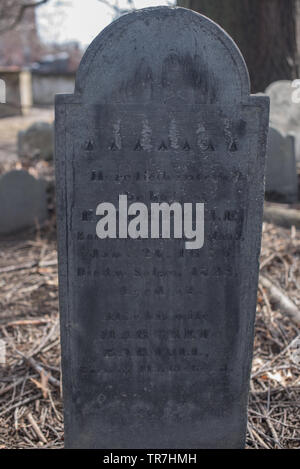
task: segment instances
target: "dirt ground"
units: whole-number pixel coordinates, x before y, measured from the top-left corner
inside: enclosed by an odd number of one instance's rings
[[[61,390],[57,263],[55,214],[42,229],[33,230],[18,236],[0,240],[0,449],[25,448],[63,448],[63,420]],[[247,449],[300,448],[300,322],[299,318],[300,300],[300,233],[293,228],[288,230],[264,223],[261,257],[261,273],[258,294],[253,366],[249,400]],[[6,142],[11,152],[15,156],[14,139],[18,130],[27,126],[29,122],[16,119],[12,129],[9,123],[0,122],[2,153],[7,155],[7,150],[3,146]],[[52,120],[53,114],[47,110],[43,118]],[[36,120],[37,114],[27,118]]]

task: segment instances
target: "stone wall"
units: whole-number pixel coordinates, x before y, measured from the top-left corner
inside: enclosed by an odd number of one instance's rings
[[[34,72],[32,75],[32,82],[33,104],[37,106],[52,105],[54,104],[54,98],[55,94],[64,93],[73,93],[75,80],[75,75],[70,73],[62,74],[43,74]]]

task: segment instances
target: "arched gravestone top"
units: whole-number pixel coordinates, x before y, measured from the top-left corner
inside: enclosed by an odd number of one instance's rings
[[[240,52],[225,32],[210,20],[192,11],[179,8],[158,7],[134,12],[120,18],[101,33],[87,51],[79,68],[74,95],[58,95],[56,103],[56,163],[60,298],[66,446],[72,448],[239,448],[245,444],[248,392],[257,294],[258,266],[264,196],[264,171],[268,118],[268,97],[250,96],[248,72]],[[104,205],[111,211],[110,234],[100,232],[106,217],[101,215]],[[156,220],[163,219],[158,231],[155,219],[156,210],[161,211]],[[140,210],[139,223],[131,214]],[[196,225],[197,239],[191,234]]]
[[[155,102],[168,104],[181,102],[187,104],[230,104],[247,100],[250,90],[248,71],[243,58],[236,45],[226,32],[209,19],[190,10],[179,8],[160,7],[140,10],[123,16],[103,30],[91,44],[83,58],[77,74],[75,95],[80,96],[84,102],[101,103],[151,103]]]

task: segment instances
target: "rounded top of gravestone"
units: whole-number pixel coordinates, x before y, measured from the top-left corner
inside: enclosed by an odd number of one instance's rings
[[[86,52],[79,67],[76,80],[75,95],[79,95],[84,103],[110,103],[137,104],[141,103],[180,104],[230,104],[247,100],[250,93],[249,77],[246,65],[240,51],[227,33],[211,20],[195,12],[183,8],[155,7],[135,11],[121,17],[102,31],[92,43]]]

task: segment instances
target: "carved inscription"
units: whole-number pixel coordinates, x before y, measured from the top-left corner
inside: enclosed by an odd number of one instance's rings
[[[213,298],[207,310],[197,311],[196,304],[207,296],[207,290],[225,280],[234,284],[238,276],[238,254],[244,241],[245,205],[243,190],[253,175],[250,166],[245,169],[240,158],[251,149],[253,128],[248,126],[246,138],[246,124],[241,112],[234,122],[220,116],[220,126],[212,125],[211,112],[201,115],[199,110],[194,115],[192,129],[186,125],[186,114],[173,112],[171,120],[164,122],[167,137],[161,138],[162,129],[152,114],[144,111],[139,132],[129,124],[138,118],[125,109],[119,118],[114,117],[114,109],[106,110],[111,119],[105,128],[99,126],[98,113],[92,110],[90,128],[97,129],[93,137],[87,137],[83,145],[90,159],[83,159],[80,142],[75,148],[74,171],[75,202],[72,211],[73,228],[72,237],[77,262],[74,266],[79,288],[90,290],[93,299],[91,313],[97,323],[91,345],[94,366],[90,372],[98,369],[108,373],[196,373],[211,367],[211,373],[217,372],[210,351],[217,349],[218,328],[224,327],[223,299]],[[202,251],[186,251],[181,240],[174,239],[168,244],[162,239],[153,240],[137,239],[100,240],[96,234],[97,217],[96,210],[98,203],[106,201],[116,203],[121,192],[130,203],[141,202],[147,205],[154,203],[183,203],[195,200],[205,201],[205,239]],[[107,296],[106,307],[96,307],[102,291]],[[169,312],[170,298],[177,298],[177,307]],[[133,151],[130,160],[124,161],[125,152]],[[172,328],[158,327],[160,323],[172,324]],[[243,136],[242,147],[238,142],[238,134]],[[111,306],[118,298],[119,308]],[[236,153],[235,159],[229,158],[230,153]],[[207,163],[210,154],[214,159]],[[83,182],[87,185],[82,193]],[[226,203],[226,199],[235,201]]]
[[[175,118],[170,120],[168,126],[164,129],[168,136],[167,138],[160,139],[147,118],[143,120],[140,131],[135,128],[135,142],[132,146],[132,136],[126,138],[126,128],[128,124],[127,120],[116,119],[110,127],[111,131],[108,137],[109,143],[107,147],[108,151],[153,151],[186,151],[213,152],[219,150],[225,150],[228,152],[237,152],[239,148],[238,138],[239,135],[243,137],[246,131],[246,123],[242,118],[238,121],[233,121],[224,116],[220,121],[220,128],[214,130],[209,122],[205,125],[199,121],[194,127],[192,136],[187,136],[180,126],[180,122],[177,122]],[[93,140],[89,139],[82,145],[86,151],[98,150],[94,146]]]

